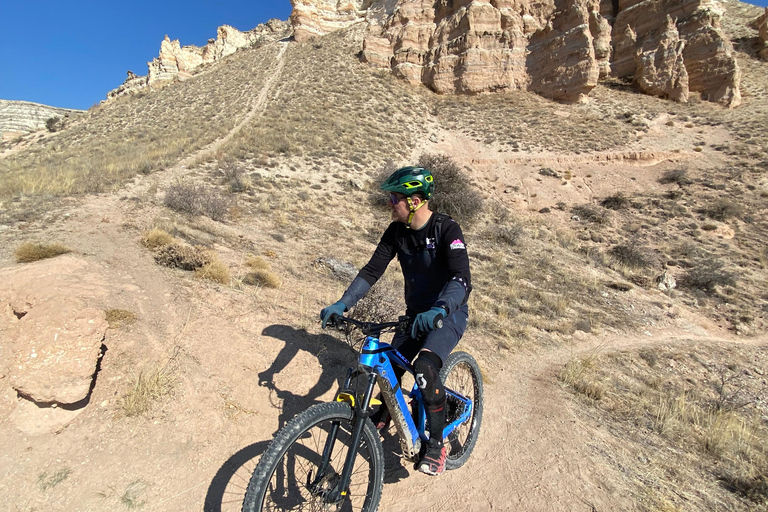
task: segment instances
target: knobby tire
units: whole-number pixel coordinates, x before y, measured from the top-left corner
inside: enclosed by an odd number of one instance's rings
[[[482,375],[476,360],[468,353],[459,351],[451,353],[444,363],[440,373],[440,377],[445,387],[471,399],[473,403],[473,411],[471,417],[464,423],[455,429],[445,440],[447,451],[446,469],[450,470],[458,468],[465,464],[470,456],[479,436],[484,404]],[[448,396],[446,407],[447,424],[453,422],[462,412],[460,403]]]
[[[298,510],[305,511],[324,510],[373,512],[377,510],[383,487],[384,465],[384,456],[380,438],[370,419],[366,420],[358,447],[348,495],[341,504],[329,506],[320,495],[310,493],[307,483],[316,477],[329,431],[334,420],[341,423],[328,470],[319,487],[322,491],[332,488],[342,473],[351,440],[353,410],[349,404],[340,402],[317,404],[294,417],[276,436],[265,451],[255,469],[248,485],[243,504],[243,512],[281,511]]]

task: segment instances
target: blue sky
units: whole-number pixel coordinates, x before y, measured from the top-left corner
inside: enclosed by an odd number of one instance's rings
[[[218,25],[229,24],[245,32],[272,18],[288,20],[291,10],[290,0],[230,0],[223,2],[207,0],[133,0],[126,2],[107,0],[0,0],[0,99],[31,101],[59,107],[86,109],[106,97],[107,92],[123,83],[128,69],[139,75],[147,75],[147,63],[158,55],[161,41],[167,33],[171,39],[179,39],[182,45],[204,45],[209,38],[215,38]],[[756,0],[751,3],[762,6],[768,5],[768,0]]]
[[[109,0],[0,0],[0,99],[32,101],[58,107],[85,109],[106,98],[107,92],[123,83],[128,69],[139,75],[147,75],[147,62],[158,56],[161,42],[166,34],[172,39],[179,39],[182,45],[206,45],[208,38],[215,38],[218,25],[228,24],[245,32],[272,18],[287,20],[291,12],[290,0],[230,0],[222,2],[207,0],[132,0],[125,2]]]

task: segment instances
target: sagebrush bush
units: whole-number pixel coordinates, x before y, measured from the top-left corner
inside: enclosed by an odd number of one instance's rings
[[[481,195],[474,187],[468,175],[447,155],[422,154],[418,160],[418,165],[427,169],[434,175],[434,193],[429,202],[431,209],[437,212],[445,213],[461,224],[467,225],[472,223],[483,211],[483,199]]]
[[[625,195],[620,192],[616,194],[607,197],[600,202],[600,205],[607,209],[618,210],[624,209],[628,207],[630,203],[628,198],[624,196]]]
[[[582,219],[590,221],[596,224],[604,224],[608,222],[608,212],[591,204],[583,204],[581,205],[577,205],[572,208],[572,212],[577,215]]]
[[[518,225],[505,225],[491,224],[483,233],[484,238],[493,243],[499,243],[511,246],[516,246],[518,243],[524,231],[522,227]]]
[[[689,268],[686,272],[678,281],[679,286],[691,289],[698,289],[710,293],[714,292],[716,286],[734,286],[736,283],[735,275],[731,272],[724,269],[724,262],[713,259],[711,260],[700,260]]]
[[[683,186],[689,184],[693,182],[687,177],[687,171],[684,169],[673,169],[665,172],[658,181],[662,184],[669,184],[674,183]]]
[[[179,182],[170,186],[166,191],[164,202],[165,206],[179,212],[194,215],[204,215],[218,221],[223,220],[226,216],[231,202],[216,189],[209,188],[202,185],[184,184]]]
[[[24,242],[15,250],[15,258],[18,263],[23,263],[36,261],[53,257],[71,252],[70,249],[58,243],[48,244],[29,242]]]
[[[621,264],[631,268],[642,268],[650,266],[653,263],[647,255],[647,251],[633,242],[628,244],[622,244],[612,247],[608,252],[615,260]]]
[[[701,209],[701,213],[712,219],[719,221],[725,221],[730,218],[741,218],[744,212],[743,207],[739,204],[730,199],[721,198],[714,201]]]
[[[207,252],[196,247],[187,246],[176,242],[159,247],[156,251],[154,257],[157,263],[161,265],[189,271],[193,271],[206,265],[211,262],[211,257]]]

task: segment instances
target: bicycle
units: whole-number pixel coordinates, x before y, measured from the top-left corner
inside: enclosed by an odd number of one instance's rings
[[[396,428],[404,458],[416,463],[428,439],[426,413],[419,388],[415,385],[407,395],[410,399],[410,408],[394,370],[393,363],[413,375],[413,368],[408,360],[390,345],[379,340],[382,332],[410,332],[410,318],[401,316],[397,322],[371,323],[336,315],[333,324],[339,328],[345,323],[359,327],[365,336],[356,369],[350,368],[334,402],[314,405],[296,416],[278,432],[261,457],[248,484],[242,510],[248,512],[275,510],[327,510],[376,512],[382,494],[384,471],[384,453],[380,437],[370,418],[371,406],[381,405],[381,401],[373,398],[374,386],[378,385]],[[443,365],[439,375],[447,390],[447,420],[443,435],[447,451],[446,470],[460,468],[468,459],[478,439],[483,410],[483,384],[479,365],[469,353],[459,351],[451,353]],[[364,390],[361,395],[352,389],[353,379],[358,385],[364,376]]]

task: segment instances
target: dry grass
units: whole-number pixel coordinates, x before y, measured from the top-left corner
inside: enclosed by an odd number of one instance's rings
[[[195,270],[195,276],[201,279],[210,281],[225,285],[229,285],[231,282],[231,276],[229,267],[214,254],[209,253],[209,262]]]
[[[72,125],[26,150],[0,160],[0,200],[50,195],[57,196],[105,191],[138,174],[147,174],[167,167],[228,132],[245,113],[251,99],[263,84],[266,74],[274,63],[275,45],[244,52],[239,52],[222,61],[215,73],[204,73],[192,79],[151,93],[122,98],[109,104],[93,108]],[[221,82],[240,84],[236,87],[221,87]]]
[[[599,353],[599,349],[595,349],[585,356],[581,358],[577,358],[569,361],[558,375],[558,379],[576,392],[593,400],[600,400],[606,392],[606,386],[599,372],[599,364],[598,359]]]
[[[173,236],[163,229],[157,228],[153,228],[153,229],[143,234],[141,240],[142,245],[152,250],[174,243],[176,240]]]
[[[281,284],[281,278],[269,270],[265,269],[256,269],[244,275],[242,282],[247,285],[256,286],[261,286],[269,288],[279,288]]]
[[[697,350],[661,348],[607,355],[589,354],[586,358],[569,361],[559,378],[577,393],[598,400],[590,402],[598,407],[612,434],[624,443],[633,438],[632,453],[653,461],[655,501],[680,505],[679,495],[696,490],[693,500],[680,510],[712,510],[716,503],[727,509],[747,510],[742,503],[744,499],[759,511],[768,503],[768,487],[766,479],[768,467],[768,430],[762,418],[768,387],[760,374],[768,363],[768,351],[764,348],[707,347],[699,345]],[[640,476],[637,483],[640,488],[649,483]]]
[[[44,492],[58,485],[67,479],[72,472],[71,468],[63,468],[53,471],[45,471],[38,475],[38,488],[43,492]]]
[[[122,309],[113,308],[105,311],[107,321],[110,328],[117,329],[129,326],[135,323],[138,317],[134,312]]]
[[[131,389],[121,396],[119,402],[119,408],[121,413],[125,416],[130,417],[141,416],[148,412],[155,401],[169,394],[173,390],[174,381],[166,367],[145,374],[143,372],[134,377],[134,381]]]
[[[15,258],[18,263],[26,263],[55,257],[63,254],[70,253],[72,250],[58,243],[49,244],[30,242],[24,242],[15,250]]]

